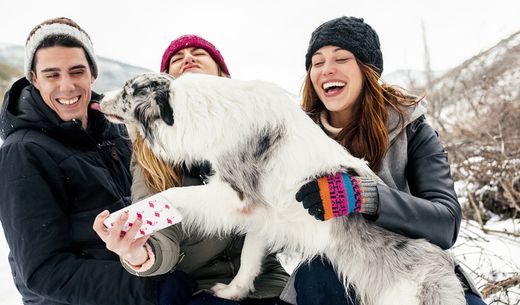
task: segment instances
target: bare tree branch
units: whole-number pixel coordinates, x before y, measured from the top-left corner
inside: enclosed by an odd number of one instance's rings
[[[500,291],[503,291],[508,289],[508,288],[520,285],[520,276],[514,276],[507,279],[499,281],[487,283],[483,289],[482,288],[481,293],[485,299],[492,295]]]

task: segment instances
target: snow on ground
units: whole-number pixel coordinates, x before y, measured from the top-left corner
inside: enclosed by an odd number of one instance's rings
[[[475,221],[463,221],[457,244],[453,247],[453,252],[456,257],[475,280],[477,286],[480,290],[488,280],[501,280],[516,275],[520,275],[520,238],[494,232],[484,233]],[[9,250],[4,237],[2,229],[0,227],[0,296],[0,305],[22,305],[21,299],[13,283],[7,257]],[[520,304],[520,290],[518,286],[507,295],[503,293],[498,293],[486,300],[487,304]],[[497,231],[520,232],[520,220],[509,220],[505,221],[491,220],[484,226],[488,229]],[[288,258],[284,257],[286,266],[292,269],[296,265]],[[485,274],[485,279],[480,275]]]
[[[21,297],[15,287],[12,278],[10,269],[7,258],[9,251],[1,226],[0,227],[0,297],[0,305],[22,305]]]
[[[487,282],[503,280],[516,276],[520,276],[520,238],[515,236],[497,232],[505,232],[514,233],[518,236],[520,232],[520,219],[514,221],[510,219],[503,221],[492,219],[485,226],[487,233],[483,232],[477,222],[473,221],[463,221],[456,245],[452,249],[455,256],[461,263],[475,281],[477,287],[480,291]],[[487,304],[520,304],[520,288],[517,284],[515,288],[509,289],[509,293],[497,293],[486,299]]]

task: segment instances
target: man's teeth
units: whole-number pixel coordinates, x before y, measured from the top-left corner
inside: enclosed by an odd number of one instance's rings
[[[71,105],[75,103],[79,100],[79,97],[74,97],[76,98],[67,99],[63,98],[57,99],[60,104],[69,105]]]
[[[331,82],[327,83],[324,83],[323,85],[323,89],[327,90],[328,89],[332,87],[342,87],[346,85],[344,82]]]

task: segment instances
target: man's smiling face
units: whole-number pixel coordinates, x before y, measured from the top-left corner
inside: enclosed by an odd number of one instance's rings
[[[39,49],[35,55],[35,66],[32,75],[32,80],[34,85],[39,91],[45,103],[53,110],[54,110],[63,121],[69,121],[73,119],[77,119],[81,120],[83,129],[87,127],[87,121],[88,107],[91,97],[91,85],[94,79],[91,72],[84,50],[79,47],[72,47],[54,46],[52,47]]]

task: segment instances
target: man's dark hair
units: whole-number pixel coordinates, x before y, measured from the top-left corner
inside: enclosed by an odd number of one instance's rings
[[[58,46],[73,48],[76,47],[82,49],[90,67],[91,73],[94,73],[93,64],[92,60],[88,55],[84,48],[82,43],[73,37],[66,35],[56,34],[58,35],[53,35],[47,36],[37,48],[35,54],[38,50]],[[36,65],[36,56],[34,56],[31,65],[31,70],[36,73],[35,69]]]

